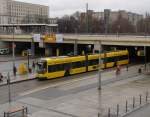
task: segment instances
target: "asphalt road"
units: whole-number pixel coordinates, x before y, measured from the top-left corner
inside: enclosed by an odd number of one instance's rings
[[[94,75],[98,72],[95,71],[93,72],[86,73],[70,76],[61,78],[49,80],[42,81],[34,80],[26,81],[13,84],[11,84],[11,94],[12,100],[15,100],[22,97],[19,94],[27,91],[41,87],[45,87],[53,84],[61,83],[63,81],[71,81],[73,79],[77,79],[81,78],[80,79],[85,77],[86,76]],[[0,104],[4,104],[4,103],[8,102],[8,86],[1,86],[0,89]]]
[[[81,87],[75,89],[77,90],[71,90],[67,92],[61,92],[55,88],[55,86],[56,84],[56,87],[59,86],[66,84],[68,83],[66,82],[75,82],[80,80],[84,80],[82,82],[88,78],[90,79],[97,76],[97,71],[93,71],[93,72],[84,73],[70,76],[66,77],[49,80],[43,81],[33,80],[27,81],[11,84],[11,96],[13,101],[26,96],[30,96],[30,93],[32,96],[39,97],[39,98],[42,97],[42,98],[49,97],[55,98],[61,96],[71,93],[75,93],[79,92],[93,88],[96,88],[98,85],[98,83],[94,83],[84,86],[84,85]],[[4,104],[4,103],[8,102],[8,86],[1,86],[0,89],[0,104]],[[110,83],[114,83],[116,81],[122,80],[126,80],[126,76],[115,79],[110,78],[108,79],[107,79],[102,82],[102,85],[105,85]],[[39,89],[48,89],[43,92],[37,91],[35,91]],[[110,69],[103,71],[105,75],[108,71],[110,71]],[[51,85],[53,85],[52,87],[48,87]],[[38,93],[33,93],[35,92],[40,92]],[[32,91],[33,89],[33,92],[29,92]],[[23,93],[26,92],[28,93]],[[49,96],[46,95],[48,94]],[[132,75],[131,77],[133,77]],[[20,95],[21,94],[23,95]]]

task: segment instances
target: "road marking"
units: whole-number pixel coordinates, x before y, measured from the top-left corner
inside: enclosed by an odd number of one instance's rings
[[[51,84],[44,86],[39,87],[35,89],[30,90],[22,93],[19,93],[19,96],[23,96],[31,94],[36,92],[50,88],[55,88],[63,85],[66,86],[71,84],[77,82],[88,79],[95,78],[93,77],[97,75],[92,75],[81,79],[72,79],[69,81],[64,81],[59,83]]]

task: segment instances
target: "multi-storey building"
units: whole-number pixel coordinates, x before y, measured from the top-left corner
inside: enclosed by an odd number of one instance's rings
[[[124,18],[129,20],[133,25],[136,25],[138,21],[142,19],[143,17],[144,16],[136,13],[128,12],[124,10],[114,11],[108,10],[110,9],[105,9],[104,12],[94,12],[93,10],[92,15],[92,17],[97,19],[100,20],[100,19],[103,20],[107,20],[108,21],[109,19],[109,23],[112,23],[118,19],[119,15],[120,15]],[[81,13],[82,19],[84,15],[86,17],[87,16],[86,13]]]
[[[108,9],[106,10],[103,11],[105,12],[95,12],[93,13],[93,17],[100,19],[105,20],[105,16],[108,11],[110,13],[108,15],[110,16],[108,16],[110,24],[111,23],[112,23],[118,19],[119,15],[120,15],[125,19],[129,20],[131,23],[131,24],[136,25],[138,21],[140,21],[143,17],[143,15],[135,13],[124,11],[126,10],[112,11]]]
[[[34,23],[38,22],[37,19],[37,17],[40,21],[41,20],[45,18],[48,18],[49,16],[49,7],[47,6],[40,5],[28,3],[21,2],[15,1],[11,1],[10,8],[10,12],[11,20],[9,20],[13,23]]]
[[[15,28],[19,28],[19,30],[22,30],[26,32],[33,32],[31,31],[33,28],[34,32],[36,30],[41,31],[41,29],[45,29],[43,32],[44,33],[46,29],[47,29],[51,31],[51,30],[55,32],[57,31],[58,25],[56,19],[53,19],[49,18],[49,6],[47,6],[36,4],[21,2],[13,0],[0,0],[0,28],[2,32],[12,32],[11,26],[12,24]]]
[[[16,1],[10,0],[0,0],[0,22],[1,24],[18,23],[34,23],[38,22],[37,19],[39,20],[43,20],[45,17],[45,19],[49,17],[49,7],[47,6],[35,4],[28,3]]]
[[[8,18],[9,12],[8,8],[9,10],[8,3],[9,5],[9,0],[0,0],[0,24],[4,24],[8,23]]]

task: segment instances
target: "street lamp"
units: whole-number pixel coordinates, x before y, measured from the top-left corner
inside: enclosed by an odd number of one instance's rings
[[[101,74],[102,70],[101,72],[102,63],[101,56],[102,58],[101,52],[102,54],[102,48],[101,41],[99,41],[99,60],[98,69],[99,67],[98,72],[98,78],[99,84],[98,85],[98,89],[99,93],[98,91],[99,100],[98,98],[99,102],[99,110],[98,117],[101,117],[102,115],[102,92],[101,88],[102,90],[101,78]]]
[[[13,25],[13,37],[12,48],[12,52],[13,64],[13,70],[14,76],[16,76],[16,72],[15,59],[15,50],[16,46],[14,40],[14,32],[15,34],[14,23]]]
[[[11,106],[11,91],[10,82],[11,84],[10,79],[10,74],[8,72],[7,78],[8,90],[9,103],[9,106]]]
[[[99,81],[99,85],[98,89],[101,90],[101,67],[102,63],[101,58],[102,48],[101,41],[99,41],[99,65],[98,69],[99,67],[98,71]]]

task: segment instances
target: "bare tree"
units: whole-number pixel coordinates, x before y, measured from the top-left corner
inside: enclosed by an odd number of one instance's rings
[[[121,13],[118,17],[118,19],[114,22],[112,23],[111,30],[112,33],[118,33],[116,32],[121,33],[134,33],[135,32],[135,28],[134,25],[131,24],[131,22],[129,22],[129,20],[122,17]]]

